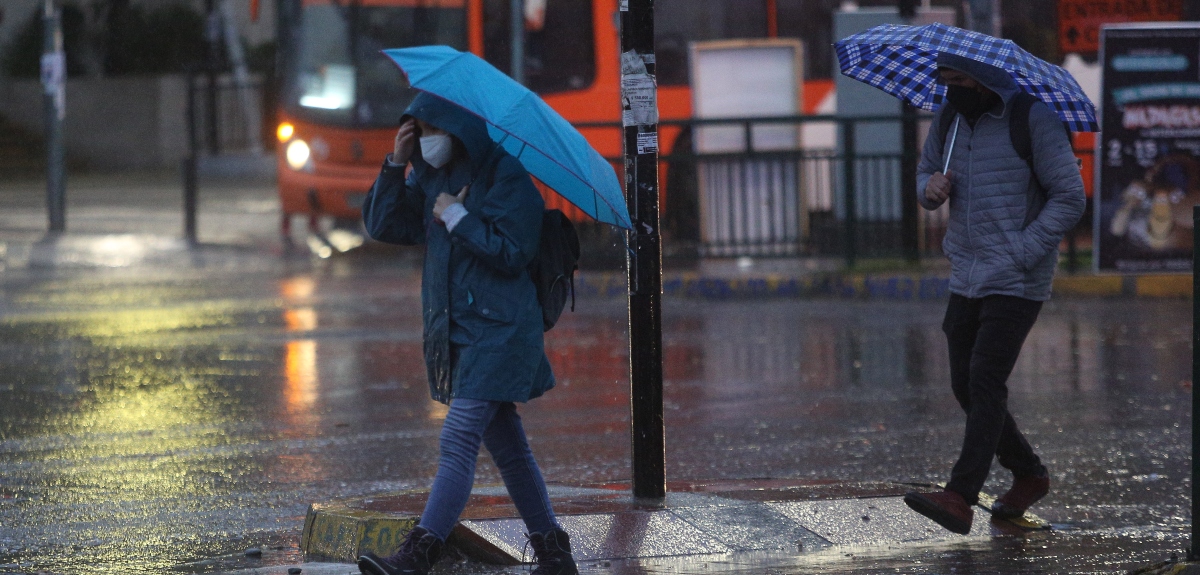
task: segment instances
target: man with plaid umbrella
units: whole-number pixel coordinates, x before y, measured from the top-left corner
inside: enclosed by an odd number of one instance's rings
[[[1079,221],[1085,206],[1084,187],[1066,129],[1057,114],[1040,100],[1024,95],[1008,71],[948,52],[937,55],[938,75],[947,88],[946,98],[954,113],[938,113],[928,134],[918,170],[918,200],[925,209],[934,210],[949,200],[949,225],[942,247],[951,264],[950,299],[942,326],[948,341],[952,391],[968,417],[960,456],[943,491],[907,493],[905,503],[956,534],[970,532],[973,510],[994,458],[1013,474],[1013,487],[998,499],[991,512],[998,517],[1016,517],[1049,492],[1049,473],[1020,431],[1007,407],[1007,380],[1044,301],[1049,299],[1061,239]],[[1027,98],[1028,134],[1015,134],[1010,119],[1020,98]],[[1031,152],[1023,159],[1017,149],[1024,137]]]

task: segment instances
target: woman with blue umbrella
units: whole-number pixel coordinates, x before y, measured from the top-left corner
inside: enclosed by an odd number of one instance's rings
[[[357,560],[362,573],[372,575],[420,575],[428,572],[441,554],[446,539],[464,509],[471,491],[480,444],[488,449],[527,528],[537,564],[536,575],[576,575],[568,534],[557,524],[543,478],[530,449],[514,404],[536,398],[554,386],[554,377],[544,351],[542,311],[526,267],[538,251],[544,202],[523,165],[490,138],[484,120],[447,101],[422,91],[405,112],[395,144],[365,202],[362,215],[369,236],[389,244],[425,244],[422,290],[425,361],[433,399],[450,405],[441,431],[439,467],[424,511],[396,554],[384,558],[367,552]]]

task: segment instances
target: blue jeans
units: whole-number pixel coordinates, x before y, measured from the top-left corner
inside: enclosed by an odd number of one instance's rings
[[[441,432],[439,466],[426,507],[418,524],[443,540],[447,538],[465,507],[473,485],[476,465],[481,443],[486,446],[501,473],[507,490],[530,533],[544,533],[557,527],[543,477],[530,449],[515,405],[511,402],[504,402],[453,398]]]

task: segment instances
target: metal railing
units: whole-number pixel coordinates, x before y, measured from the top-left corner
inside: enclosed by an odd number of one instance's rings
[[[253,150],[255,145],[269,144],[271,140],[263,137],[265,119],[271,115],[263,113],[265,82],[259,78],[253,78],[245,88],[250,93],[249,104],[255,109],[247,109],[247,95],[240,93],[232,74],[187,73],[188,111],[189,128],[193,131],[192,143],[196,152],[211,156],[227,153]]]
[[[189,243],[197,243],[198,162],[201,155],[216,156],[223,153],[251,151],[260,153],[262,144],[271,142],[270,127],[264,121],[271,115],[263,113],[265,82],[256,79],[244,86],[237,86],[231,76],[190,70],[186,74],[186,105],[187,155],[181,159],[184,223],[184,236]]]
[[[665,169],[663,227],[672,245],[702,256],[733,257],[842,256],[850,266],[857,257],[911,257],[939,254],[946,224],[945,210],[903,209],[903,149],[888,153],[866,152],[855,137],[864,125],[896,127],[897,146],[902,117],[793,116],[726,119],[660,120],[660,137],[672,145],[659,157]],[[265,117],[257,110],[247,111],[231,75],[188,74],[188,111],[190,159],[248,150],[254,141],[248,117]],[[575,125],[587,135],[608,131],[620,138],[621,123],[580,123]],[[714,148],[697,139],[721,140],[721,151],[696,151]],[[260,104],[264,82],[256,79],[251,86]],[[624,168],[622,158],[608,158],[619,172]],[[904,237],[906,230],[918,230],[917,242]],[[920,120],[928,125],[928,115]]]
[[[673,250],[701,256],[732,257],[830,256],[843,258],[849,267],[859,258],[916,258],[939,256],[948,220],[948,206],[930,212],[915,204],[915,168],[932,116],[922,112],[913,122],[912,146],[903,145],[904,116],[841,117],[836,115],[708,119],[660,120],[660,137],[668,152],[659,154],[665,176],[662,226]],[[231,77],[190,74],[187,81],[191,154],[212,155],[246,150],[253,142],[243,102]],[[621,123],[575,123],[587,137],[621,138]],[[888,142],[863,141],[863,129],[873,126],[894,129]],[[696,139],[712,135],[722,144],[720,151],[697,151],[714,148]],[[1074,235],[1068,235],[1069,259],[1075,264]],[[623,169],[622,158],[609,157],[619,174]],[[251,86],[258,95],[267,87],[258,79]],[[780,145],[780,134],[794,134],[792,139]],[[894,149],[884,152],[876,151],[889,144]]]
[[[931,212],[904,200],[904,193],[915,193],[915,179],[907,188],[903,162],[911,161],[913,174],[920,150],[905,150],[900,141],[903,118],[896,116],[846,117],[834,116],[795,116],[727,119],[661,120],[660,135],[674,127],[680,132],[660,159],[665,166],[664,230],[676,244],[693,242],[698,256],[841,256],[852,266],[856,257],[914,257],[938,255],[947,224],[946,207]],[[882,125],[896,130],[895,151],[879,152],[880,142],[860,143],[862,127]],[[723,130],[720,140],[735,143],[732,151],[704,152],[697,135],[713,129]],[[781,128],[796,133],[793,145],[781,146],[767,138],[773,129],[778,136]],[[620,129],[619,123],[579,123],[581,131]],[[919,134],[928,129],[930,115],[919,117]],[[608,158],[620,172],[622,167],[617,158]],[[907,237],[914,229],[918,238]]]

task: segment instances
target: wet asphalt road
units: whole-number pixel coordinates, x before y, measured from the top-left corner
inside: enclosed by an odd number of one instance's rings
[[[206,572],[300,560],[295,549],[309,502],[428,485],[434,471],[441,406],[429,401],[420,351],[419,278],[411,252],[371,248],[322,260],[300,253],[245,252],[214,247],[189,261],[159,267],[19,269],[4,272],[0,294],[0,572],[121,573]],[[587,565],[596,573],[760,572],[801,573],[1115,573],[1184,551],[1189,527],[1190,303],[1182,300],[1062,299],[1046,306],[1011,380],[1011,408],[1055,476],[1055,490],[1036,511],[1059,526],[1056,532],[927,547],[862,549],[804,557],[759,555]],[[960,440],[962,418],[950,395],[939,320],[943,304],[837,300],[712,302],[667,300],[665,318],[667,459],[669,479],[769,477],[917,481],[944,481]],[[532,442],[548,479],[568,482],[622,480],[629,478],[625,311],[620,299],[584,299],[547,338],[560,387],[522,410]],[[489,461],[480,467],[479,482],[500,482]],[[1007,478],[997,471],[987,489],[999,494]],[[264,560],[244,558],[248,547],[265,548]]]
[[[193,251],[166,249],[138,264],[111,256],[145,238],[99,247],[63,265],[10,267],[0,274],[0,573],[202,573],[297,562],[297,544],[308,503],[428,485],[434,473],[442,407],[429,400],[421,354],[417,253],[374,245],[321,260],[302,247],[288,252],[270,240],[272,207],[229,203],[225,214],[262,228],[252,240],[214,219],[201,220],[205,234],[226,233],[231,241]],[[846,549],[799,557],[759,554],[730,557],[676,558],[584,565],[589,573],[1112,573],[1146,565],[1185,551],[1190,529],[1190,301],[1063,298],[1046,305],[1010,381],[1012,411],[1054,475],[1054,492],[1035,510],[1058,527],[1050,533],[929,545]],[[664,316],[668,480],[769,477],[929,482],[945,480],[961,439],[963,419],[950,394],[940,321],[944,302],[785,300],[725,302],[667,299]],[[548,336],[548,349],[561,386],[521,411],[546,478],[570,483],[629,479],[626,317],[622,299],[584,298]],[[484,566],[443,563],[438,572],[520,572]],[[500,475],[483,456],[477,481],[497,484]],[[996,471],[986,489],[995,494],[1006,489],[1006,474]],[[261,560],[244,556],[251,546],[265,550]]]

